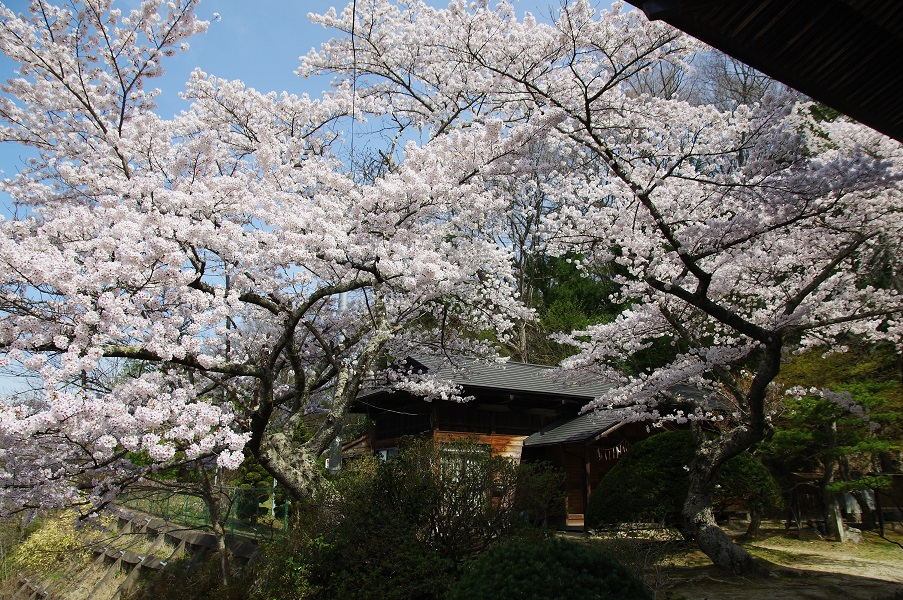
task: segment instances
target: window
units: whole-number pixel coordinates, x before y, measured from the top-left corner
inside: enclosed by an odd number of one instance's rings
[[[443,499],[444,509],[454,515],[485,507],[491,499],[493,492],[493,473],[490,460],[490,446],[486,445],[460,442],[441,445],[441,483],[446,492]]]
[[[399,452],[399,447],[390,447],[376,450],[375,454],[380,461],[386,461],[393,457],[397,456]]]

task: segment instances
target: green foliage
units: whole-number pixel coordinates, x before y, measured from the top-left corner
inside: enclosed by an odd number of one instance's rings
[[[585,544],[558,539],[549,539],[536,544],[516,540],[493,547],[470,563],[459,580],[449,589],[448,600],[591,600],[601,599],[624,600],[651,600],[652,596],[644,587],[640,580],[622,565],[607,555]]]
[[[744,452],[725,463],[720,469],[716,479],[715,507],[726,507],[732,505],[744,506],[754,513],[760,515],[780,507],[783,501],[780,489],[775,479],[763,465],[760,460],[748,452]]]
[[[308,534],[308,529],[295,527],[287,538],[264,547],[262,554],[251,566],[249,578],[253,581],[248,597],[259,600],[299,600],[317,597],[319,589],[314,581],[320,570],[326,568],[326,564],[321,564],[328,550],[322,537],[311,539]]]
[[[776,423],[776,432],[770,441],[763,446],[763,459],[778,474],[784,473],[790,481],[792,471],[815,472],[822,471],[825,464],[838,464],[837,481],[831,488],[842,491],[859,488],[857,482],[869,472],[896,468],[892,465],[882,468],[882,459],[893,455],[900,447],[900,440],[903,435],[903,388],[898,373],[898,355],[894,347],[887,345],[871,346],[852,344],[848,352],[825,355],[823,351],[812,351],[797,356],[783,366],[779,381],[786,387],[822,388],[849,393],[853,402],[868,411],[868,421],[831,402],[817,397],[787,398],[783,410]]]
[[[680,525],[682,506],[690,483],[686,467],[694,457],[694,443],[690,431],[674,431],[655,435],[633,446],[602,480],[592,496],[586,514],[587,526],[594,527],[609,524],[640,522]],[[727,462],[720,470],[716,478],[715,507],[738,503],[760,513],[780,506],[780,491],[775,481],[761,463],[749,453],[743,453]]]
[[[329,490],[303,510],[287,544],[269,547],[255,584],[253,597],[270,600],[297,598],[385,599],[390,600],[441,598],[452,581],[458,576],[462,563],[486,549],[494,541],[516,537],[541,538],[546,533],[535,525],[547,520],[554,507],[564,505],[559,491],[562,475],[544,466],[523,466],[502,457],[489,456],[484,447],[465,443],[439,445],[431,440],[417,440],[386,463],[371,459],[349,462]]]
[[[396,459],[376,466],[371,477],[359,473],[353,480],[344,482],[344,493],[339,506],[342,518],[332,530],[324,533],[328,542],[320,556],[321,570],[319,574],[320,593],[315,597],[361,599],[378,597],[389,600],[439,597],[453,574],[454,563],[440,553],[440,544],[429,529],[432,513],[439,513],[439,496],[436,492],[431,468],[419,469],[416,458],[405,453]]]
[[[610,320],[620,311],[620,307],[607,300],[618,288],[608,273],[588,272],[577,267],[578,257],[541,256],[534,259],[531,265],[540,313],[541,323],[550,331],[569,331],[583,328],[603,320]]]
[[[574,348],[551,341],[550,334],[581,330],[593,324],[610,321],[622,310],[621,306],[610,302],[609,297],[619,289],[613,278],[613,273],[607,272],[608,266],[591,270],[581,270],[577,265],[578,257],[532,256],[527,264],[525,276],[529,281],[526,285],[531,289],[525,296],[531,307],[537,310],[538,321],[527,326],[529,356],[515,358],[541,364],[556,364],[574,352]]]
[[[215,598],[219,600],[243,600],[248,597],[247,582],[241,575],[241,571],[236,571],[227,583],[223,581],[219,554],[210,552],[197,562],[187,555],[168,564],[166,569],[155,571],[144,571],[143,585],[124,595],[122,600],[153,600],[163,598],[170,600],[197,600],[203,598]]]
[[[610,299],[621,289],[614,279],[624,269],[614,261],[600,265],[579,265],[582,257],[572,254],[564,256],[534,256],[527,262],[525,276],[528,280],[525,298],[531,308],[537,309],[538,321],[527,325],[525,342],[529,351],[527,356],[515,355],[515,360],[553,365],[576,352],[575,347],[558,343],[552,340],[553,334],[584,330],[592,325],[612,321],[627,307]],[[674,359],[676,348],[669,337],[655,340],[648,346],[619,361],[615,366],[626,373],[634,374],[661,366]]]
[[[688,487],[687,474],[683,467],[691,461],[693,452],[692,439],[688,432],[660,433],[632,446],[604,478],[593,492],[586,514],[587,525],[592,528],[605,524],[640,522],[666,522],[673,524],[679,521],[682,500]]]
[[[270,509],[267,503],[272,495],[276,506],[272,507],[276,515],[282,515],[289,500],[289,494],[287,488],[277,485],[273,490],[273,477],[253,456],[248,455],[234,474],[232,483],[237,489],[233,509],[235,517],[242,521],[253,523],[268,513]]]
[[[893,483],[893,478],[889,476],[866,476],[850,480],[836,481],[826,487],[827,491],[835,493],[859,491],[860,490],[868,490],[887,489],[891,487]]]
[[[564,476],[560,469],[547,462],[527,463],[518,465],[516,485],[512,507],[513,514],[511,518],[516,524],[542,528],[547,527],[564,517],[565,506],[562,488]]]
[[[529,521],[540,521],[542,511],[548,511],[542,500],[551,503],[553,496],[544,487],[558,488],[560,477],[550,481],[548,472],[523,468],[505,457],[490,456],[484,447],[466,443],[439,445],[430,440],[418,440],[391,460],[377,465],[370,478],[357,478],[353,485],[345,488],[343,519],[331,534],[330,564],[336,565],[324,587],[330,590],[329,597],[354,598],[432,598],[441,597],[462,561],[482,551],[493,541],[529,530]],[[519,493],[518,484],[524,485],[524,493]]]
[[[843,114],[840,112],[826,105],[814,101],[809,108],[810,112],[818,122],[833,122]]]

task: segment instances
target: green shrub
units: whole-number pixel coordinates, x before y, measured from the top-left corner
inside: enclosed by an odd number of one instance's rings
[[[783,500],[780,488],[775,479],[758,458],[746,451],[725,463],[721,468],[716,479],[715,508],[733,505],[744,506],[754,514],[761,515],[782,506]]]
[[[319,575],[323,568],[321,561],[325,555],[323,538],[310,539],[303,531],[294,530],[286,539],[268,544],[249,566],[250,573],[247,578],[251,583],[248,598],[260,600],[303,600],[317,597],[319,591],[317,580],[323,578]]]
[[[610,524],[644,522],[678,526],[681,522],[681,510],[690,484],[686,467],[694,457],[694,446],[691,431],[675,431],[658,434],[634,445],[602,480],[592,496],[586,514],[587,526],[592,528]],[[762,513],[780,505],[780,491],[774,479],[757,458],[745,452],[725,463],[719,471],[716,480],[715,507],[740,503],[755,512]]]
[[[585,544],[557,539],[549,539],[537,544],[516,540],[495,546],[472,561],[459,579],[449,590],[447,600],[603,600],[651,600],[652,596],[644,587],[640,580],[622,565],[607,555]]]
[[[407,471],[394,461],[377,466],[371,477],[362,476],[343,482],[344,494],[340,500],[341,518],[325,536],[328,541],[316,558],[320,568],[314,579],[320,589],[317,598],[341,598],[350,600],[376,598],[395,600],[440,597],[453,574],[453,563],[441,556],[434,536],[428,530],[429,514],[437,501],[429,472]]]
[[[273,478],[253,456],[247,456],[234,474],[228,485],[236,487],[232,510],[233,517],[248,524],[253,524],[270,512],[270,498],[275,503],[272,507],[275,514],[280,515],[284,514],[289,495],[288,490],[283,486],[273,486]]]
[[[450,583],[458,574],[462,562],[484,550],[495,541],[519,535],[537,534],[535,526],[554,505],[562,504],[558,495],[561,475],[540,467],[526,467],[504,457],[491,456],[485,447],[465,442],[440,445],[429,439],[415,440],[391,460],[364,468],[364,475],[346,475],[336,487],[342,494],[340,513],[342,517],[328,536],[330,548],[325,560],[329,565],[320,589],[329,590],[320,597],[351,599],[380,598],[389,600],[441,598]]]
[[[348,463],[331,487],[299,514],[300,519],[287,543],[269,548],[258,569],[254,597],[278,600],[282,598],[420,600],[441,598],[460,571],[463,561],[478,554],[496,541],[516,537],[542,538],[547,534],[538,526],[556,506],[563,505],[559,490],[562,475],[545,466],[522,466],[506,458],[490,456],[483,447],[465,443],[439,445],[431,440],[417,440],[387,462],[365,460]]]
[[[566,506],[562,489],[564,474],[559,468],[548,462],[519,464],[517,468],[516,483],[512,507],[515,523],[540,528],[547,528],[564,519]]]
[[[219,554],[211,551],[196,561],[192,557],[187,555],[169,563],[165,569],[154,571],[148,570],[143,572],[141,584],[121,596],[122,600],[154,600],[164,598],[168,600],[197,600],[213,598],[220,600],[243,600],[248,597],[247,582],[237,564],[232,564],[233,574],[228,583],[223,581]]]

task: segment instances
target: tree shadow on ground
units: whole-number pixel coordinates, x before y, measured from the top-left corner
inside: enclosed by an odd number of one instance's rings
[[[763,569],[760,574],[735,577],[712,565],[683,567],[673,566],[663,568],[663,584],[656,592],[656,598],[695,600],[795,600],[801,599],[822,600],[845,598],[852,600],[881,600],[903,592],[903,584],[886,580],[825,571],[787,567],[758,558],[756,563]]]

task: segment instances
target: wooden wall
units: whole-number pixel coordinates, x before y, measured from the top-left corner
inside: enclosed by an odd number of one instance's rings
[[[453,432],[436,430],[434,433],[434,439],[439,442],[466,441],[476,444],[485,445],[490,447],[492,456],[505,456],[520,462],[523,446],[523,440],[527,437],[525,436],[494,434],[485,434]]]

